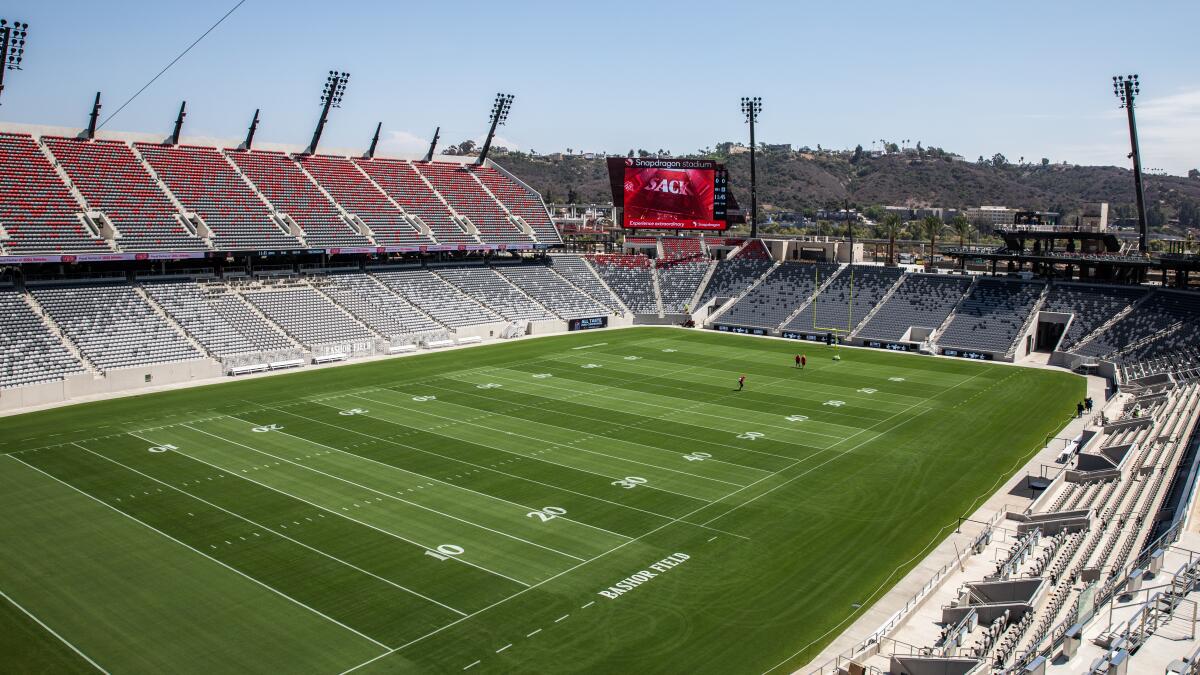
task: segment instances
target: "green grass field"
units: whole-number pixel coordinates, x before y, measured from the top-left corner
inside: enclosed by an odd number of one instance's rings
[[[113,400],[0,419],[0,656],[7,672],[107,670],[113,672],[449,672],[734,673],[786,672],[807,663],[868,602],[888,587],[1064,424],[1084,392],[1083,379],[1061,372],[847,349],[838,363],[824,346],[675,329],[645,328],[573,334]],[[797,348],[808,353],[808,369],[791,367]]]

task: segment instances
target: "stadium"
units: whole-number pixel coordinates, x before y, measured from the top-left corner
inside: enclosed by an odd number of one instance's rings
[[[1149,250],[1145,212],[1134,242],[1103,225],[1015,223],[996,229],[999,245],[931,245],[918,265],[878,259],[849,227],[846,235],[760,235],[753,137],[762,99],[741,99],[751,136],[751,184],[737,184],[720,161],[691,157],[609,157],[617,246],[582,245],[530,180],[490,150],[515,101],[498,93],[477,152],[440,155],[436,133],[424,153],[380,149],[381,128],[363,148],[327,149],[321,139],[350,86],[348,72],[324,71],[319,122],[307,144],[256,141],[257,110],[244,137],[189,136],[184,103],[169,134],[104,129],[99,93],[85,127],[0,120],[0,663],[6,672],[406,672],[771,673],[935,675],[1199,672],[1200,506],[1195,505],[1200,409],[1198,254]],[[1138,206],[1144,189],[1133,111],[1138,78],[1123,76],[1112,85],[1127,112]],[[17,67],[40,27],[4,22],[0,54]],[[10,66],[0,87],[5,103],[32,85]],[[240,3],[191,45],[213,40]]]

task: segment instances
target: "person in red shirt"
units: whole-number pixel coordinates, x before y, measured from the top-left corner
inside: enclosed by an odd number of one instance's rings
[[[795,365],[797,368],[801,367],[801,355],[797,354],[795,357]]]
[[[800,366],[802,369],[806,367],[806,355],[802,355],[797,358],[799,358]]]
[[[742,391],[746,377],[745,375],[741,375],[738,379],[738,391]]]

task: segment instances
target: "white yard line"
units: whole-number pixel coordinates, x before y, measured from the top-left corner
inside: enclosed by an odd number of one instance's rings
[[[407,411],[447,420],[456,424],[471,426],[507,436],[514,436],[538,443],[544,443],[550,446],[572,450],[613,460],[653,468],[657,470],[680,474],[714,483],[719,483],[741,487],[743,483],[735,483],[730,480],[723,480],[685,471],[680,471],[676,468],[651,464],[647,462],[599,452],[599,450],[590,450],[586,448],[578,448],[571,443],[581,443],[592,438],[602,438],[602,436],[587,435],[580,431],[574,431],[581,436],[580,440],[567,442],[561,441],[553,441],[525,434],[519,434],[515,431],[505,431],[501,429],[494,429],[487,425],[474,422],[468,422],[464,419],[444,416],[435,413],[415,410],[411,407],[398,405],[391,402],[365,398],[367,396],[355,395],[351,398],[370,401],[383,406],[393,407],[399,410]],[[639,443],[628,441],[622,441],[630,446],[647,447]],[[523,419],[511,418],[516,419],[525,424],[536,424]],[[457,406],[447,401],[441,401],[448,405],[462,408],[468,406]],[[694,497],[702,501],[704,497]],[[475,408],[467,408],[467,410],[475,410]]]
[[[875,404],[884,403],[890,405],[905,405],[905,403],[896,401],[883,401],[875,397],[856,395],[845,393],[848,387],[839,387],[827,395],[841,399],[852,399],[859,400],[866,404]],[[740,371],[709,368],[709,370],[719,370],[730,374],[729,378],[722,378],[719,383],[714,375],[710,381],[690,381],[696,385],[719,386],[730,385],[736,381],[736,375]],[[765,380],[767,384],[804,382],[803,380],[789,379],[759,374],[754,374],[755,380]],[[562,357],[552,356],[548,358],[563,364],[574,365],[578,362],[566,360],[578,355],[563,355]],[[684,392],[693,391],[685,387],[666,385],[656,385],[666,389]],[[616,377],[624,377],[632,381],[639,380],[637,376],[624,371]],[[830,390],[819,385],[810,383],[808,388],[820,392],[826,392]],[[871,418],[863,418],[845,413],[835,413],[842,416],[849,417],[864,421],[871,421]],[[622,357],[616,357],[611,365],[619,365],[623,363],[637,363],[625,361]],[[643,379],[666,379],[670,376],[651,376]],[[918,398],[910,395],[899,394],[908,398]],[[663,363],[651,359],[651,363]],[[638,392],[653,394],[657,392]],[[669,398],[678,398],[673,396]]]
[[[0,590],[0,596],[36,623],[92,666],[98,671],[107,675],[108,671],[103,668],[80,649],[70,642],[35,615],[7,594]]]
[[[330,508],[322,506],[303,498],[265,484],[243,475],[237,476],[289,497],[299,500],[316,508],[334,515],[359,524],[399,540],[413,545],[427,551],[436,549],[436,545],[430,546],[425,545],[390,531],[337,512]],[[469,566],[527,587],[530,584],[489,569],[458,556],[453,556],[449,559]],[[254,448],[189,426],[185,424],[184,428],[257,452]],[[175,452],[222,471],[226,469],[176,449]]]
[[[528,455],[486,443],[477,441],[464,441],[511,455],[602,477],[609,481],[617,480],[623,477],[603,474],[596,471],[549,460],[544,457]],[[657,486],[647,484],[642,487],[702,502],[711,503],[711,501],[697,496],[680,492]],[[393,407],[405,412],[413,412],[411,409],[381,401],[358,396],[356,397],[386,406]],[[385,418],[369,414],[365,416],[379,421],[397,426],[408,426]],[[457,423],[456,419],[429,413],[424,413],[431,416]],[[556,443],[545,441],[539,441],[550,446],[563,447],[561,443]],[[497,435],[505,433],[489,429]]]
[[[421,447],[405,444],[388,437],[378,436],[364,432],[343,427],[335,427],[361,436],[411,450],[509,477],[514,479],[571,494],[664,519],[671,520],[673,516],[614,501],[519,475],[513,474],[490,467],[447,456]],[[542,458],[523,455],[494,446],[474,441],[473,444],[527,459],[541,462],[603,477],[611,481],[613,477],[549,461]],[[749,538],[722,530],[684,521],[685,524],[748,540]],[[400,424],[387,419],[369,415],[370,419],[395,426]],[[303,419],[312,419],[295,413],[288,413]],[[685,495],[679,495],[692,499],[696,498]],[[316,402],[315,398],[305,402]],[[659,490],[673,494],[679,494],[664,490]],[[281,408],[276,408],[281,412],[286,412]],[[654,489],[653,486],[646,485],[647,488]]]
[[[701,442],[740,451],[746,450],[735,446],[710,440],[700,440],[657,430],[652,430],[643,429],[610,420],[603,420],[576,414],[556,412],[555,416],[566,417],[601,424],[606,426],[632,430],[642,433],[648,432],[672,437],[691,442]],[[517,403],[493,398],[480,394],[432,385],[425,385],[439,390],[483,399],[527,409],[540,409],[537,405]],[[766,473],[771,471],[762,468],[716,459],[710,459],[714,463],[723,464],[749,470]],[[537,423],[579,433],[586,433],[590,436],[597,438],[610,438],[606,436],[598,436],[589,432],[583,432],[557,424],[552,424],[544,420]],[[637,445],[677,456],[681,454],[676,450],[638,443]],[[491,412],[490,415],[497,415],[522,421],[528,421],[521,418],[499,412]],[[692,425],[696,428],[705,429],[720,433],[721,430],[696,425]],[[514,389],[508,389],[519,394],[528,395],[534,395]],[[465,406],[473,410],[488,412],[487,410]],[[780,458],[793,459],[782,455],[773,455]],[[505,379],[514,382],[518,381],[511,378],[496,378]],[[527,383],[531,386],[538,386],[541,384]]]
[[[667,414],[686,412],[692,415],[714,418],[730,423],[742,423],[748,420],[734,418],[725,415],[695,410],[696,404],[707,406],[714,406],[719,405],[710,401],[704,401],[698,402],[692,399],[666,396],[658,394],[643,392],[637,392],[640,394],[672,399],[692,405],[669,405],[639,400],[638,405],[665,410],[669,413],[650,417],[667,421],[678,421],[666,419]],[[614,395],[594,391],[590,394],[597,398],[630,402],[628,391],[615,386],[588,381],[588,385],[601,388],[606,391],[619,392]],[[841,440],[844,436],[782,426],[755,420],[749,420],[762,426],[784,430],[790,433],[799,433],[826,438]],[[560,391],[579,391],[575,389],[554,386],[545,381],[540,381],[536,383],[527,383],[522,379],[491,374],[492,377],[516,383],[529,384],[539,387]],[[828,425],[857,430],[861,427],[819,420],[820,424]],[[816,446],[789,441],[788,444],[815,450],[825,449],[821,446]],[[741,409],[734,409],[743,412],[750,412],[760,415],[774,414],[758,410],[748,411]],[[766,454],[777,457],[782,457],[789,460],[795,458],[761,451],[758,454]],[[693,425],[707,429],[720,430],[704,425]]]
[[[360,637],[386,650],[393,649],[386,645],[333,618],[249,575],[199,550],[139,519],[114,507],[100,499],[10,454],[9,457],[109,509],[143,526],[176,543],[267,590]]]
[[[766,495],[810,473],[817,468],[824,465],[857,449],[874,438],[863,441],[846,450],[841,452],[774,487],[706,521],[705,524],[709,524]],[[974,379],[986,371],[981,370],[980,372],[928,397],[909,407],[890,416],[844,440],[849,440],[860,434],[871,430],[899,416],[907,413],[913,409]],[[893,428],[894,429],[931,410],[927,408]],[[786,471],[790,466],[777,472]],[[830,449],[838,445],[834,444]]]
[[[340,453],[353,458],[432,481],[457,490],[461,490],[493,500],[519,507],[528,511],[536,510],[536,508],[444,481],[438,478],[392,465],[344,450],[325,446],[333,449]],[[355,433],[360,433],[350,428],[337,425],[279,408],[271,406],[261,406],[269,409],[344,431]],[[625,539],[631,538],[629,536],[586,523],[566,516],[555,517],[563,521],[570,522]],[[394,441],[395,445],[408,448],[413,447]]]
[[[404,499],[382,490],[347,479],[294,461],[261,449],[254,448],[255,451],[304,469],[374,493],[383,497],[415,507],[492,533],[525,544],[580,561],[585,559],[573,555],[472,521],[461,517],[446,513],[437,509]],[[334,451],[339,451],[331,446],[280,430],[271,432]],[[226,416],[231,420],[246,424],[254,425],[256,423],[234,416]]]
[[[79,444],[74,444],[79,448],[94,455],[180,493],[261,529],[265,530],[314,552],[320,555],[392,586],[462,616],[467,613],[366,570],[330,554],[295,539],[272,528],[245,517],[168,483],[102,454],[89,449]],[[155,445],[156,443],[135,434],[129,435]]]

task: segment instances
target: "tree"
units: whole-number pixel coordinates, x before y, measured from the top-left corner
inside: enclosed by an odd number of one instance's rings
[[[992,166],[999,168],[1006,166],[1008,162],[1005,156],[1001,153],[997,153],[992,157],[991,162]]]
[[[1200,179],[1200,169],[1190,169],[1187,174],[1187,177],[1191,179]]]
[[[1043,157],[1042,159],[1041,157],[1041,165],[1044,167],[1049,165],[1051,161],[1047,158]]]
[[[938,235],[943,230],[944,225],[940,218],[931,215],[924,218],[921,222],[921,226],[922,234],[929,239],[930,244],[929,253],[926,257],[926,269],[931,271],[933,263],[933,256],[936,249],[936,240]]]
[[[850,160],[850,164],[856,164],[860,161],[862,157],[863,151],[861,144],[856,145],[854,152]]]
[[[895,241],[902,231],[903,226],[899,215],[895,213],[887,213],[882,220],[882,232],[888,239],[888,255],[887,266],[895,266]]]
[[[627,158],[633,158],[636,152],[632,149],[630,149],[627,154]]]
[[[971,234],[972,226],[965,216],[960,214],[954,217],[951,223],[952,230],[958,235],[960,247],[965,246],[965,240]]]

